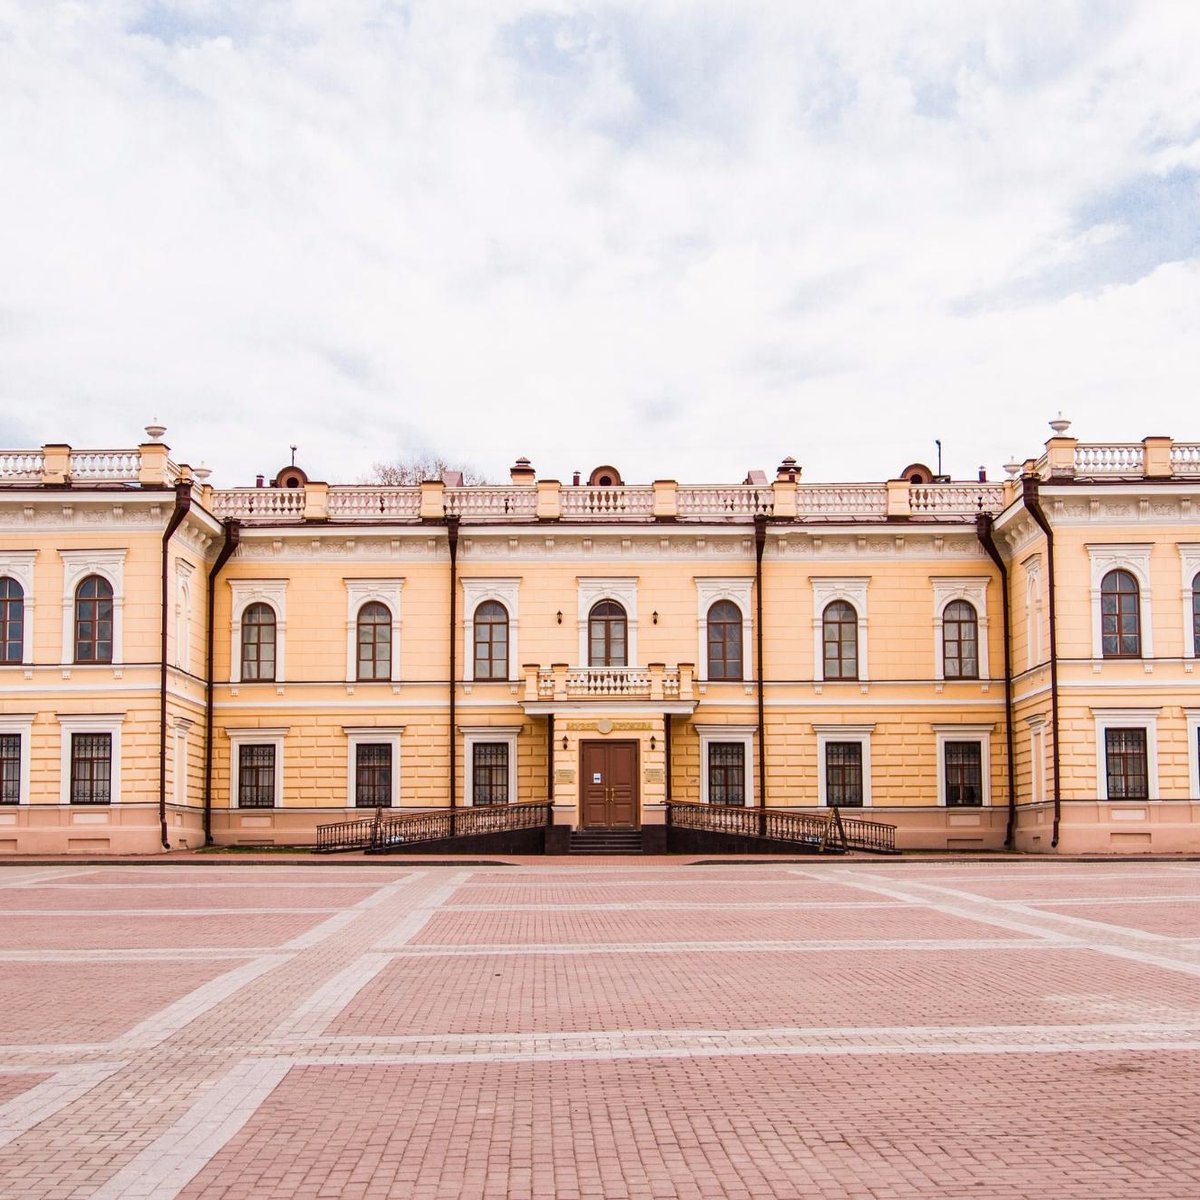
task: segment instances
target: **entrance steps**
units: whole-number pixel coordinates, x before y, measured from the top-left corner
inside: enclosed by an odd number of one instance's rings
[[[575,829],[571,832],[569,853],[585,855],[629,855],[642,853],[642,830],[596,829]]]

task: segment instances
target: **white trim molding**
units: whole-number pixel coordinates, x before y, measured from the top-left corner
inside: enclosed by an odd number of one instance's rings
[[[256,728],[246,727],[226,728],[224,732],[230,744],[229,789],[228,806],[230,810],[240,810],[240,747],[244,745],[270,745],[274,747],[273,809],[284,808],[283,783],[283,746],[290,727]],[[244,811],[256,811],[250,807]]]
[[[697,724],[693,726],[699,735],[701,768],[700,791],[702,803],[710,803],[709,788],[709,750],[712,743],[741,743],[744,748],[744,803],[747,808],[755,805],[754,784],[755,775],[754,746],[757,726],[750,724]]]
[[[1162,709],[1158,707],[1134,708],[1117,708],[1091,707],[1095,725],[1095,753],[1096,761],[1097,797],[1102,800],[1109,800],[1107,785],[1107,760],[1106,734],[1109,729],[1141,729],[1146,731],[1147,779],[1148,800],[1159,800],[1158,758],[1157,751],[1157,721]],[[1117,798],[1119,803],[1124,798]]]
[[[1044,611],[1041,558],[1040,554],[1031,556],[1023,562],[1026,573],[1025,601],[1026,605],[1026,668],[1031,669],[1042,661],[1042,645],[1044,634]]]
[[[391,615],[391,635],[389,681],[395,683],[401,680],[400,658],[401,644],[401,595],[404,578],[344,578],[347,594],[346,639],[346,670],[345,681],[349,684],[383,682],[357,679],[357,624],[359,611],[366,603],[377,602],[385,606]]]
[[[105,666],[120,666],[123,662],[123,607],[124,595],[123,576],[127,549],[58,550],[63,563],[62,640],[61,663],[64,667],[89,666],[94,664],[76,664],[74,659],[75,647],[75,590],[87,576],[95,575],[105,579],[113,589],[113,634],[111,663],[99,664]]]
[[[869,681],[868,631],[867,624],[867,595],[870,582],[868,577],[815,577],[811,578],[813,597],[813,614],[814,680],[825,683],[823,644],[823,616],[828,605],[837,600],[844,600],[855,610],[857,618],[857,682]],[[843,682],[838,679],[829,682]]]
[[[1187,659],[1197,658],[1193,618],[1193,581],[1200,572],[1200,544],[1178,544],[1181,563],[1181,588],[1183,645],[1183,657]]]
[[[1037,803],[1047,799],[1046,746],[1046,734],[1048,726],[1048,719],[1043,713],[1025,718],[1029,734],[1030,772],[1030,802]]]
[[[696,664],[696,678],[702,682],[708,682],[708,640],[707,617],[712,605],[722,600],[732,602],[741,612],[742,628],[741,659],[742,663],[742,681],[749,681],[755,678],[756,667],[751,661],[750,649],[754,644],[752,633],[753,593],[753,576],[736,577],[697,577],[695,581],[697,592],[698,618],[698,646]]]
[[[495,601],[504,607],[508,616],[507,679],[514,682],[520,678],[520,660],[518,655],[519,599],[520,578],[491,578],[474,577],[461,579],[463,598],[463,678],[474,682],[474,615],[479,605],[488,601]]]
[[[70,806],[72,743],[74,734],[108,734],[110,738],[110,799],[108,805],[96,805],[96,807],[107,807],[119,804],[122,800],[121,787],[121,727],[126,714],[56,714],[60,729],[60,787],[59,804]]]
[[[30,803],[30,781],[31,731],[35,716],[31,714],[0,714],[0,735],[18,736],[19,742],[19,769],[17,806]],[[10,805],[2,805],[0,811],[8,809]]]
[[[972,605],[976,615],[977,627],[977,680],[986,681],[990,679],[989,662],[987,588],[990,581],[987,577],[945,576],[930,576],[934,599],[934,679],[944,681],[944,659],[943,626],[945,607],[955,600],[962,600]],[[970,677],[957,677],[953,682]]]
[[[343,731],[347,738],[347,773],[346,804],[347,810],[364,811],[373,811],[374,805],[359,809],[356,797],[357,771],[357,746],[365,744],[387,744],[391,751],[391,770],[389,804],[390,808],[398,808],[400,799],[401,736],[405,727],[401,725],[389,726],[344,726]]]
[[[945,745],[952,742],[974,742],[980,744],[981,786],[981,804],[977,806],[952,806],[957,807],[987,807],[991,805],[991,736],[994,730],[994,724],[964,724],[936,723],[932,725],[936,742],[938,805],[947,808],[946,792]]]
[[[1101,599],[1101,586],[1103,578],[1112,570],[1121,569],[1129,571],[1137,580],[1139,589],[1140,659],[1153,658],[1152,599],[1150,564],[1152,546],[1148,543],[1093,543],[1087,545],[1091,569],[1091,599],[1093,658],[1103,659]]]
[[[1186,721],[1188,744],[1188,760],[1189,772],[1188,776],[1189,798],[1194,800],[1200,797],[1200,709],[1182,709]]]
[[[175,613],[174,628],[174,662],[176,667],[186,670],[189,665],[191,606],[191,577],[195,569],[192,563],[182,559],[176,559]]]
[[[173,770],[172,791],[173,801],[176,805],[186,806],[188,797],[188,749],[189,735],[194,721],[183,717],[174,717],[173,722]]]
[[[23,637],[21,663],[30,665],[33,661],[34,595],[34,583],[35,577],[34,566],[38,550],[0,552],[0,577],[7,576],[15,580],[22,588],[23,596]]]
[[[508,746],[508,804],[517,803],[520,799],[517,792],[517,740],[522,728],[518,726],[470,726],[462,725],[457,728],[463,739],[464,806],[474,806],[473,786],[474,778],[473,765],[474,747],[481,743],[502,743]]]
[[[822,724],[813,724],[813,730],[816,736],[818,767],[817,775],[818,793],[818,803],[823,807],[828,807],[827,786],[826,754],[828,743],[857,742],[861,748],[862,794],[862,807],[867,808],[872,806],[871,771],[871,735],[875,728],[874,723],[864,724]]]
[[[638,619],[637,610],[638,577],[587,577],[581,576],[577,578],[578,592],[578,621],[579,629],[577,666],[584,667],[589,666],[589,615],[594,605],[604,600],[611,600],[620,604],[626,613],[627,627],[626,666],[632,667],[641,665],[638,657],[637,636]]]
[[[269,605],[274,611],[276,620],[275,675],[273,680],[260,682],[283,683],[286,678],[286,594],[288,583],[287,579],[228,579],[228,584],[231,591],[231,642],[230,683],[241,684],[242,615],[250,605],[261,602]]]

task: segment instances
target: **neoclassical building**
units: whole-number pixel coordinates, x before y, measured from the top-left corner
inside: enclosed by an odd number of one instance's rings
[[[1194,670],[1200,645],[1200,445],[1158,436],[1121,444],[1082,444],[1059,422],[1041,455],[1010,465],[1006,482],[948,481],[916,464],[885,483],[804,483],[794,459],[739,484],[626,483],[611,465],[569,484],[539,477],[523,458],[504,485],[463,486],[454,477],[405,487],[324,484],[289,466],[266,486],[214,490],[205,471],[173,461],[157,427],[132,450],[82,450],[61,444],[0,455],[0,854],[140,852],[215,844],[313,844],[318,826],[394,812],[509,812],[545,806],[548,849],[567,849],[569,833],[610,836],[626,847],[662,850],[684,814],[857,812],[893,826],[901,848],[1125,852],[1200,850],[1200,706]]]

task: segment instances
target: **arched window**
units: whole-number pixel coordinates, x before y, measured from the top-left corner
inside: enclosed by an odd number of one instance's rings
[[[1101,586],[1101,619],[1102,651],[1103,657],[1139,657],[1141,653],[1139,586],[1133,574],[1123,569],[1115,569],[1105,574]]]
[[[241,680],[246,681],[274,681],[276,674],[276,615],[270,605],[263,603],[254,603],[247,607],[241,618]]]
[[[1192,582],[1192,615],[1193,637],[1193,652],[1196,657],[1200,657],[1200,574],[1196,574]]]
[[[737,605],[727,600],[720,600],[711,606],[707,615],[707,642],[708,676],[709,680],[741,680],[743,676],[742,631],[742,614]]]
[[[113,589],[107,580],[97,575],[90,575],[80,582],[75,593],[75,650],[74,659],[76,663],[111,663],[113,656]]]
[[[943,674],[946,679],[979,679],[978,644],[978,620],[975,608],[967,601],[955,600],[947,604],[943,612],[942,632],[943,636]]]
[[[625,611],[620,604],[610,600],[605,600],[593,605],[589,615],[589,666],[627,666],[627,620]]]
[[[12,577],[0,577],[0,662],[9,663],[18,663],[22,661],[24,640],[24,594],[21,585]]]
[[[360,609],[357,616],[356,655],[357,666],[356,677],[359,681],[377,681],[391,679],[391,652],[392,615],[387,606],[377,601],[365,603]]]
[[[475,680],[506,680],[508,676],[508,612],[500,602],[489,600],[477,605],[474,616],[474,665],[473,676]]]
[[[854,680],[858,678],[857,613],[847,601],[837,600],[827,605],[823,613],[823,678],[827,680]]]

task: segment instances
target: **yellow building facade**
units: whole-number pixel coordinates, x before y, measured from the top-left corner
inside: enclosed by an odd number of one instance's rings
[[[1200,851],[1200,701],[1193,695],[1200,638],[1200,445],[1156,437],[1126,444],[1081,444],[1059,427],[1041,455],[1011,466],[1006,482],[938,480],[917,465],[890,482],[810,485],[786,458],[773,477],[733,485],[626,484],[612,466],[575,485],[541,478],[521,459],[503,487],[432,480],[415,487],[324,484],[286,467],[268,487],[215,489],[155,439],[128,450],[80,450],[64,444],[0,454],[0,854],[155,852],[166,846],[314,844],[318,827],[385,812],[460,812],[548,804],[546,848],[560,851],[599,836],[626,850],[674,848],[669,832],[700,808],[856,814],[894,826],[900,848],[1122,853]]]

